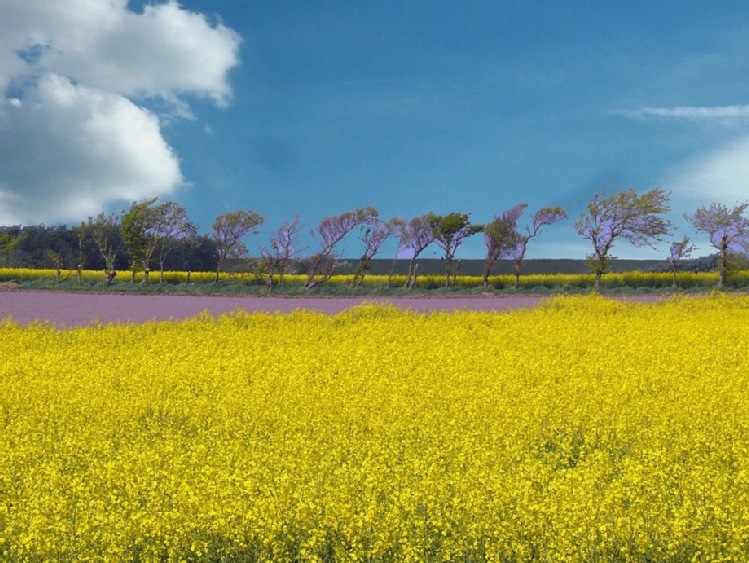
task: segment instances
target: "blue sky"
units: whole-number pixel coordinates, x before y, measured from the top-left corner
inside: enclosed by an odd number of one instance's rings
[[[8,0],[0,18],[15,34],[0,41],[0,150],[0,223],[77,222],[99,208],[114,212],[150,194],[181,202],[205,233],[218,213],[251,208],[267,218],[264,229],[246,242],[254,254],[283,222],[299,214],[310,230],[322,217],[369,205],[378,209],[382,218],[462,211],[480,224],[518,203],[528,202],[529,214],[541,206],[563,205],[571,216],[530,243],[529,258],[583,258],[591,250],[570,226],[596,192],[659,187],[672,191],[673,241],[688,233],[708,254],[707,239],[691,230],[681,216],[715,200],[730,205],[749,199],[749,6],[746,2],[632,1],[593,2],[317,1],[182,0],[179,4],[117,0],[61,0],[54,18],[43,0]],[[617,257],[666,258],[668,245],[636,250],[622,241],[612,251]],[[483,257],[483,240],[475,236],[458,254],[466,259]],[[104,29],[86,51],[75,32]],[[349,237],[346,254],[361,254],[355,237]],[[75,148],[69,139],[90,139]],[[93,5],[107,5],[91,15]],[[110,116],[107,126],[94,125]]]

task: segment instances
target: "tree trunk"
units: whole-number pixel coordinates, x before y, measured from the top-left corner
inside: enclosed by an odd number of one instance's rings
[[[492,268],[496,262],[493,257],[488,257],[485,259],[482,277],[483,281],[483,285],[485,288],[489,286],[488,278],[490,277]]]
[[[405,288],[409,289],[413,286],[412,277],[415,273],[416,261],[416,256],[414,256],[409,263],[408,276],[406,281],[404,285]]]
[[[390,288],[393,275],[394,275],[394,270],[396,265],[397,259],[397,253],[396,256],[393,261],[392,263],[390,272],[388,278],[387,284],[387,288]]]
[[[364,255],[360,260],[359,266],[358,266],[356,271],[355,271],[353,279],[349,287],[354,288],[360,286],[363,281],[366,272],[368,268],[369,258]]]
[[[108,286],[112,285],[113,281],[117,274],[118,273],[114,270],[105,269],[104,271],[106,276],[106,285]]]
[[[601,283],[602,271],[598,269],[595,273],[595,286],[594,286],[596,291],[600,289]]]
[[[456,284],[456,282],[457,276],[459,272],[461,263],[461,260],[458,260],[457,265],[452,273],[452,284],[453,288]]]
[[[413,276],[409,285],[408,289],[411,289],[415,284],[417,280],[419,264],[414,264]]]

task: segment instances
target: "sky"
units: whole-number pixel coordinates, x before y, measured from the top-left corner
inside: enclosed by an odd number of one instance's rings
[[[0,0],[0,225],[76,224],[101,211],[119,213],[133,202],[151,197],[180,202],[205,234],[219,213],[254,209],[266,218],[262,230],[245,241],[255,256],[281,225],[299,215],[305,225],[303,247],[313,253],[317,243],[307,234],[324,217],[367,206],[375,207],[383,219],[455,212],[470,213],[472,222],[482,224],[520,202],[530,205],[520,225],[539,207],[562,205],[571,217],[547,229],[528,245],[528,258],[584,258],[593,248],[571,227],[596,193],[660,187],[669,191],[673,234],[652,250],[617,242],[611,253],[620,258],[667,258],[669,242],[690,235],[699,246],[695,255],[710,254],[707,236],[695,232],[682,216],[715,201],[731,206],[749,200],[749,4],[743,0],[515,1],[382,0],[363,2],[327,0],[137,0]],[[485,253],[482,237],[476,235],[458,251],[458,257],[481,258]],[[360,256],[362,244],[352,234],[340,252],[348,256]],[[437,257],[440,249],[430,247],[422,256]],[[393,256],[395,243],[382,256]]]

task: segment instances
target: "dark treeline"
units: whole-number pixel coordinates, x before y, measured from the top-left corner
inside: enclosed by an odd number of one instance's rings
[[[487,224],[473,224],[469,213],[454,212],[442,216],[431,212],[408,219],[396,217],[385,220],[370,206],[323,218],[310,232],[317,246],[304,257],[299,250],[300,234],[305,227],[298,215],[285,223],[270,237],[270,244],[261,248],[260,256],[252,260],[244,238],[258,233],[266,218],[254,210],[241,210],[218,215],[208,235],[198,235],[198,226],[188,220],[185,208],[176,202],[160,202],[156,197],[134,203],[119,215],[101,213],[76,227],[54,226],[0,227],[0,267],[56,268],[59,282],[62,270],[77,270],[78,285],[82,283],[82,270],[103,270],[109,286],[120,271],[128,271],[132,284],[140,271],[142,284],[148,284],[151,270],[158,270],[160,283],[164,281],[164,271],[215,271],[214,283],[219,283],[222,272],[243,270],[264,279],[269,289],[282,285],[285,273],[306,273],[305,289],[318,286],[349,266],[338,251],[346,238],[357,236],[363,252],[355,266],[351,288],[359,286],[366,274],[377,272],[375,258],[387,238],[396,238],[399,252],[409,256],[405,289],[413,286],[418,276],[428,271],[417,260],[428,246],[438,247],[446,288],[455,285],[457,275],[474,275],[472,264],[460,259],[458,249],[471,236],[482,235],[487,251],[480,272],[485,287],[489,287],[489,276],[511,265],[517,290],[522,272],[528,272],[526,254],[529,243],[541,235],[544,228],[568,218],[567,211],[559,206],[538,208],[533,214],[524,215],[528,205],[522,202],[498,214]],[[643,193],[631,188],[608,195],[598,192],[572,227],[590,246],[584,265],[595,277],[595,288],[600,288],[602,275],[619,261],[610,252],[615,243],[625,242],[637,248],[655,245],[673,235],[672,226],[664,216],[669,210],[669,194],[658,187]],[[716,258],[690,260],[694,246],[688,235],[670,241],[669,253],[662,263],[632,269],[672,271],[675,285],[677,271],[719,271],[718,287],[722,287],[729,274],[745,267],[749,250],[749,202],[730,208],[717,202],[683,217],[717,249]],[[389,268],[390,279],[396,272],[396,260]],[[551,273],[572,273],[569,267]]]
[[[590,269],[585,259],[559,259],[541,258],[524,260],[523,272],[527,274],[590,274]],[[613,273],[619,273],[635,271],[648,272],[670,272],[672,267],[667,260],[640,259],[619,259],[611,264],[609,271]],[[710,256],[683,260],[679,265],[679,272],[716,272],[718,258],[716,253]],[[460,275],[481,276],[484,265],[484,259],[462,259],[460,263]],[[419,261],[421,275],[436,275],[444,273],[444,265],[440,259],[426,258]],[[370,273],[376,275],[388,275],[393,267],[391,259],[372,259]],[[511,260],[500,260],[494,270],[494,274],[513,274],[513,264]],[[348,261],[340,267],[341,274],[353,272],[357,261]],[[407,260],[401,260],[402,264],[396,266],[395,271],[399,274],[407,274]]]
[[[57,267],[58,255],[61,269],[74,270],[77,266],[79,240],[69,226],[14,226],[2,228],[8,235],[19,240],[15,248],[0,258],[0,266],[6,267],[50,269]],[[200,235],[193,241],[177,241],[174,248],[166,258],[165,269],[175,271],[215,271],[218,257],[215,242],[208,235]],[[526,272],[530,274],[541,273],[547,274],[562,273],[589,273],[585,260],[563,259],[531,259],[526,261]],[[611,268],[612,272],[633,271],[668,271],[671,267],[666,260],[618,260]],[[685,260],[679,266],[680,271],[706,272],[717,270],[718,254]],[[84,269],[101,270],[105,267],[104,260],[93,241],[86,237],[83,245]],[[121,270],[128,270],[130,256],[117,228],[114,239],[114,251],[117,256],[116,267]],[[461,261],[461,273],[465,275],[482,275],[483,259],[467,259]],[[444,268],[440,259],[421,259],[421,270],[423,274],[441,274]],[[392,269],[392,259],[372,259],[370,274],[387,275]],[[503,260],[498,265],[496,273],[512,273],[511,261]],[[338,270],[342,273],[348,273],[355,268],[356,262],[343,262]],[[301,272],[305,270],[305,261],[301,260],[291,266],[290,271]],[[404,266],[396,267],[396,273],[402,273]],[[227,269],[233,269],[231,263]]]
[[[59,264],[62,269],[74,270],[78,267],[79,253],[79,239],[72,228],[65,226],[39,226],[18,226],[4,227],[3,231],[18,242],[13,248],[0,257],[0,266],[24,268],[55,268]],[[165,261],[165,269],[179,271],[211,271],[215,270],[218,257],[215,243],[207,236],[200,235],[190,240],[176,240]],[[83,268],[91,270],[103,270],[105,266],[104,259],[91,237],[84,237],[82,246]],[[112,238],[113,251],[116,256],[115,267],[121,270],[127,270],[129,266],[129,253],[121,235],[120,228],[116,226]]]

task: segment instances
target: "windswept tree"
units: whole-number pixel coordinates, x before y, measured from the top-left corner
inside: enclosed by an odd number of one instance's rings
[[[398,229],[400,238],[397,251],[410,253],[410,258],[407,278],[404,287],[410,290],[416,282],[418,266],[416,262],[419,256],[428,246],[434,242],[434,232],[430,220],[430,214],[415,217],[407,222],[403,222]]]
[[[433,232],[434,240],[445,253],[443,259],[446,281],[445,287],[450,287],[452,279],[457,276],[459,265],[453,267],[453,262],[457,249],[467,238],[482,231],[484,226],[470,224],[470,214],[454,212],[446,215],[429,214],[429,223]]]
[[[379,250],[383,243],[396,232],[397,227],[401,224],[401,220],[397,219],[392,219],[386,222],[374,217],[360,238],[365,246],[364,254],[361,256],[359,264],[354,274],[350,287],[358,287],[362,282],[369,268],[370,262]]]
[[[296,215],[291,221],[284,223],[270,239],[270,248],[261,248],[261,256],[265,262],[268,273],[268,289],[272,289],[274,282],[274,275],[278,273],[279,279],[278,283],[280,287],[283,283],[283,277],[288,271],[293,259],[298,251],[298,243],[302,225],[300,216]]]
[[[155,241],[155,249],[159,265],[159,283],[163,283],[165,261],[170,251],[174,248],[178,241],[183,241],[197,237],[198,231],[197,226],[188,220],[186,209],[176,202],[168,201],[154,208],[154,216],[152,224],[146,234]]]
[[[718,287],[723,287],[731,262],[730,258],[731,253],[744,254],[749,253],[749,219],[743,214],[749,206],[746,202],[730,209],[721,203],[713,203],[708,207],[699,207],[692,216],[685,215],[686,219],[696,230],[707,233],[710,238],[711,245],[718,250]]]
[[[108,215],[102,212],[94,218],[89,218],[87,229],[105,263],[105,267],[104,271],[106,278],[106,285],[111,285],[117,274],[115,265],[116,259],[116,254],[114,250],[114,238],[119,227],[117,217],[112,214]]]
[[[518,290],[522,266],[529,241],[539,235],[543,227],[551,225],[563,219],[567,218],[567,212],[560,206],[553,207],[544,207],[539,209],[533,216],[530,224],[526,224],[523,230],[518,228],[516,232],[517,240],[516,245],[508,252],[507,257],[512,259],[515,278],[515,283],[514,288]],[[525,208],[528,204],[522,204]]]
[[[678,265],[681,261],[689,256],[694,249],[694,246],[690,244],[691,242],[689,236],[684,236],[681,241],[673,241],[670,246],[668,261],[671,267],[673,278],[673,288],[677,287],[677,271]]]
[[[325,217],[316,228],[312,230],[312,235],[318,239],[320,244],[320,250],[309,259],[307,277],[304,287],[311,288],[327,281],[332,277],[339,257],[333,251],[343,238],[354,229],[363,225],[369,224],[379,216],[377,210],[371,207],[366,207],[334,216]]]
[[[614,257],[610,255],[611,248],[618,239],[624,239],[635,247],[652,246],[654,242],[659,241],[661,236],[668,234],[671,224],[660,215],[669,212],[669,194],[658,187],[640,195],[635,189],[631,188],[606,197],[599,192],[588,205],[588,209],[574,225],[578,234],[591,241],[594,252],[588,256],[588,264],[595,276],[595,289],[600,288],[602,274],[606,271]]]
[[[158,198],[153,198],[132,203],[130,208],[122,214],[120,227],[123,241],[125,244],[130,261],[131,275],[131,283],[135,283],[136,272],[140,270],[144,272],[142,283],[148,283],[151,259],[156,246],[156,238],[153,231],[157,218],[157,212],[153,206]]]
[[[517,205],[497,216],[490,222],[483,227],[484,237],[487,254],[484,262],[483,273],[483,281],[484,287],[488,287],[488,279],[496,262],[505,257],[518,245],[518,239],[517,222],[527,205],[523,203]]]
[[[76,240],[77,254],[76,266],[77,274],[77,282],[79,286],[82,285],[82,273],[85,262],[84,244],[88,235],[89,224],[82,222],[77,226],[73,226],[71,230]]]
[[[218,216],[212,226],[211,238],[216,246],[218,257],[216,268],[215,284],[219,282],[220,274],[228,260],[236,260],[248,258],[248,249],[242,240],[245,236],[256,233],[265,220],[259,213],[251,210],[247,211],[239,210],[239,211],[226,213]]]

